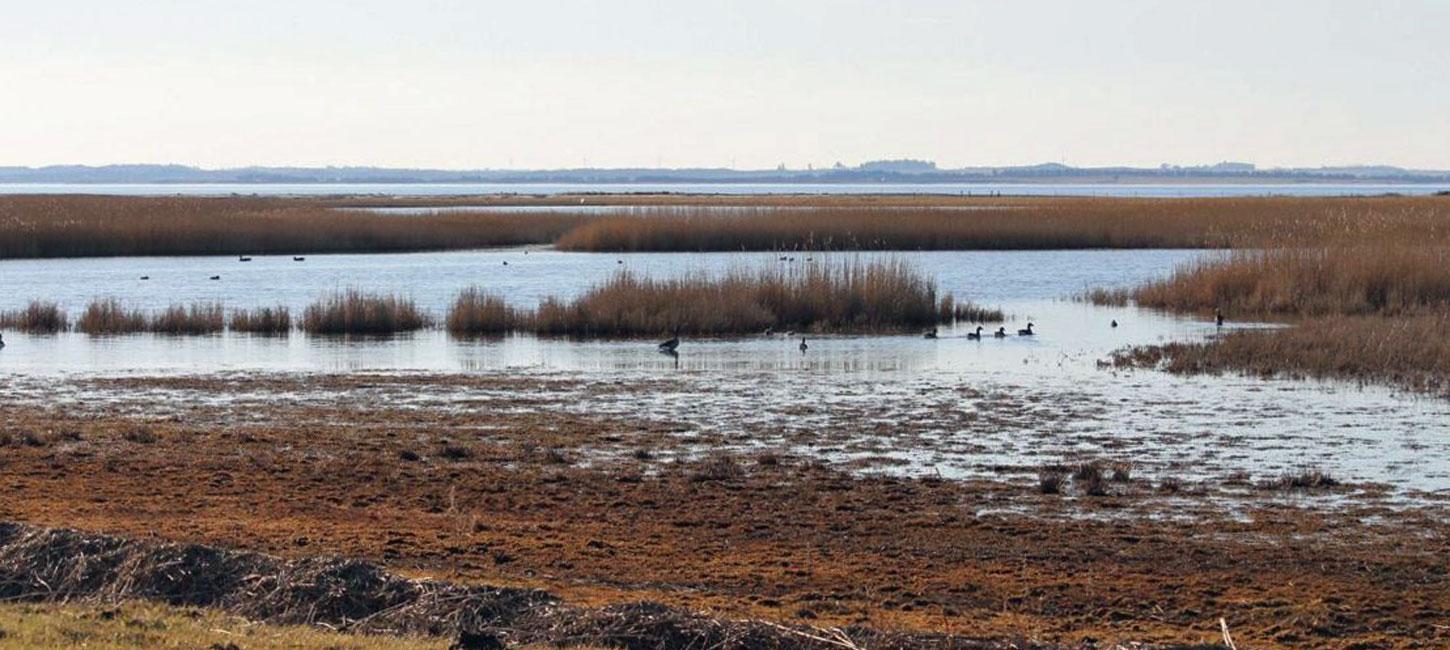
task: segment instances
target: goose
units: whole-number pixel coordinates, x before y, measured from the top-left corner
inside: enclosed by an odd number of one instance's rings
[[[676,332],[675,336],[670,339],[663,342],[658,345],[658,349],[663,352],[670,353],[675,352],[680,344],[680,340],[678,336],[678,332]]]
[[[209,280],[216,281],[220,280],[222,276],[218,275],[214,275],[209,277]]]
[[[998,327],[1000,328],[993,333],[994,338],[1006,338],[1008,335],[1004,327]]]
[[[1018,330],[1018,336],[1032,336],[1035,334],[1033,330],[1033,323],[1029,322],[1026,328]]]
[[[243,256],[239,255],[238,261],[241,262],[248,262],[252,261],[252,257]]]
[[[981,340],[983,327],[978,325],[975,332],[968,332],[965,337],[970,340]]]
[[[806,341],[806,338],[802,337],[801,341],[798,347],[803,354],[807,351],[809,346]]]
[[[306,258],[301,256],[295,256],[292,258],[294,262],[301,262],[305,261]]]
[[[930,330],[926,331],[923,335],[924,338],[929,339],[938,339],[938,328],[934,327]]]
[[[1216,326],[1220,328],[1223,327],[1225,320],[1220,310],[1216,309],[1215,312],[1215,316]]]
[[[775,333],[773,327],[768,327],[764,330],[763,335],[766,336],[771,336]]]
[[[1119,325],[1118,323],[1114,318],[1109,325],[1113,328],[1117,328]]]

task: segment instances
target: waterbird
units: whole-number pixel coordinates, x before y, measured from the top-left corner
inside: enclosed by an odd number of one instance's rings
[[[147,281],[151,279],[149,275],[144,275],[139,277],[139,279],[143,281]]]
[[[252,258],[250,257],[243,256],[239,255],[239,262],[248,262],[252,261]]]
[[[3,333],[0,333],[0,348],[4,348],[6,344],[5,343],[3,339]]]
[[[1223,327],[1225,320],[1220,310],[1216,309],[1215,312],[1215,316],[1216,326],[1220,328]]]
[[[1004,327],[1000,327],[994,334],[994,338],[1006,338],[1008,335]]]
[[[301,256],[295,256],[292,258],[294,262],[301,262],[305,261],[306,258]]]
[[[766,336],[770,336],[774,334],[774,330],[773,327],[768,327],[764,330],[763,335]]]
[[[981,340],[982,336],[981,332],[984,328],[980,325],[976,327],[976,332],[967,332],[966,338],[970,340]]]
[[[930,330],[924,332],[923,337],[927,339],[938,339],[938,328],[934,327]]]
[[[1109,325],[1113,328],[1117,328],[1118,327],[1118,323],[1114,318]]]
[[[799,347],[800,351],[804,354],[808,349],[808,345],[805,338],[802,337]]]
[[[1029,322],[1026,328],[1017,330],[1018,336],[1032,336],[1035,334],[1033,330],[1033,323]]]
[[[676,351],[680,344],[680,340],[677,331],[675,336],[670,339],[663,342],[658,345],[658,349],[663,352],[671,353]]]
[[[210,280],[216,281],[221,279],[221,275],[214,275],[209,277]]]
[[[504,266],[506,266],[509,264],[506,260],[502,262],[503,267]]]

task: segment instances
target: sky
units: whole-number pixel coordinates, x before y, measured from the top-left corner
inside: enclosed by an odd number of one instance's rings
[[[943,167],[1060,162],[1080,166],[1187,164],[1240,160],[1270,167],[1377,163],[1446,170],[1450,163],[1450,3],[1444,0],[1095,0],[974,1],[968,0],[583,1],[167,0],[0,0],[0,165],[179,163],[211,168],[256,165],[364,165],[443,168],[695,167],[796,168],[904,157],[935,160]]]

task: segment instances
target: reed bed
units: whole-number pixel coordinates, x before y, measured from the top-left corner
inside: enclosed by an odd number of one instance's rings
[[[1376,243],[1320,248],[1298,248],[1235,252],[1223,259],[1201,261],[1177,270],[1171,277],[1136,288],[1126,294],[1142,306],[1184,312],[1220,310],[1232,316],[1305,317],[1335,315],[1375,315],[1392,316],[1450,309],[1450,249],[1430,245]],[[1116,298],[1109,292],[1094,296],[1099,301],[1111,303]]]
[[[69,319],[67,314],[56,302],[32,301],[23,309],[5,312],[0,312],[0,329],[12,329],[31,334],[52,334],[66,331],[69,327]]]
[[[117,298],[101,298],[90,302],[77,321],[76,330],[91,335],[111,335],[143,332],[147,330],[149,319],[144,311],[127,307]]]
[[[1388,384],[1450,397],[1450,311],[1398,318],[1371,316],[1328,317],[1307,320],[1290,328],[1236,331],[1205,343],[1181,343],[1135,348],[1114,354],[1114,363],[1121,366],[1152,367],[1183,374],[1240,372],[1256,376],[1335,379]]]
[[[259,334],[276,336],[289,334],[293,326],[290,310],[285,306],[277,306],[252,309],[235,310],[231,315],[229,322],[229,329],[235,332]]]
[[[399,296],[369,294],[358,290],[347,290],[334,293],[308,306],[303,314],[301,328],[309,334],[318,335],[379,335],[420,330],[430,326],[432,322],[431,318],[419,309],[413,300]]]
[[[964,210],[927,206],[876,207],[835,204],[817,209],[782,210],[764,207],[721,214],[704,207],[682,207],[594,219],[564,233],[555,243],[562,250],[594,251],[873,250],[971,250],[1189,248],[1237,248],[1352,241],[1372,236],[1435,242],[1450,242],[1450,201],[1436,197],[1318,198],[1265,198],[1137,199],[1115,198],[1050,198],[984,202]]]
[[[552,243],[563,250],[598,251],[877,250],[977,250],[1127,248],[1250,248],[1352,241],[1387,236],[1426,243],[1450,243],[1450,201],[1443,197],[1307,198],[1293,197],[1165,199],[1052,197],[991,199],[952,197],[590,197],[589,204],[631,202],[655,205],[628,215],[598,216],[552,212],[448,212],[411,216],[382,215],[334,207],[348,205],[419,204],[421,200],[263,198],[137,197],[48,195],[0,197],[0,258],[148,255],[263,254],[437,250]],[[531,206],[560,199],[514,200]],[[724,214],[710,205],[738,208]]]
[[[175,335],[203,335],[221,333],[225,327],[224,308],[220,303],[196,303],[189,305],[173,305],[150,317],[147,322],[147,330],[153,333]]]
[[[331,208],[314,200],[274,198],[51,196],[0,196],[0,259],[19,258],[155,255],[264,254],[438,250],[550,243],[565,231],[586,221],[589,216],[554,213],[503,214],[455,212],[413,216],[382,215]]]
[[[445,324],[448,331],[459,336],[499,335],[527,328],[532,319],[532,315],[509,306],[502,297],[487,293],[478,287],[470,287],[461,292],[448,313]]]
[[[590,337],[627,337],[677,334],[694,335],[736,335],[789,330],[804,332],[891,332],[914,331],[958,318],[982,320],[1001,317],[1000,312],[937,296],[936,284],[909,265],[898,261],[836,263],[820,261],[785,267],[773,266],[755,270],[736,269],[720,275],[657,280],[624,270],[573,300],[545,299],[532,311],[510,309],[501,299],[471,288],[460,295],[447,319],[449,330],[462,335],[495,334],[511,331],[531,331],[539,334]]]

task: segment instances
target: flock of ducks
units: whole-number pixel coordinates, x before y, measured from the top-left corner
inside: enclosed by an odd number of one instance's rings
[[[659,352],[676,357],[681,341],[677,331],[673,337],[658,344],[657,348]],[[1017,336],[1028,337],[1036,335],[1034,322],[1028,322],[1025,328],[1017,330]],[[975,331],[966,333],[966,338],[970,340],[982,340],[984,327],[978,325]],[[927,339],[939,339],[939,329],[934,327],[924,333],[923,337]],[[992,334],[992,338],[1005,338],[1009,336],[1005,327],[1000,327]],[[810,347],[806,337],[801,337],[798,349],[804,354]],[[775,334],[774,328],[768,328],[762,333],[767,337]],[[789,331],[784,333],[786,337],[794,337],[795,333]],[[1112,320],[1112,327],[1117,327],[1117,320]],[[1222,322],[1221,315],[1219,321],[1220,326]]]
[[[242,263],[254,261],[252,257],[243,255],[238,255],[237,261]],[[306,262],[306,257],[302,256],[292,256],[292,262]],[[209,276],[207,280],[214,281],[220,281],[222,276],[218,274]],[[143,275],[139,277],[139,281],[147,281],[151,280],[151,276],[147,275]]]

